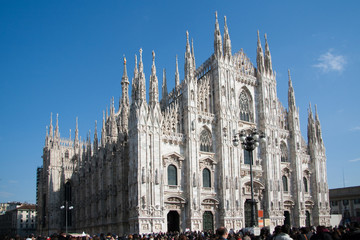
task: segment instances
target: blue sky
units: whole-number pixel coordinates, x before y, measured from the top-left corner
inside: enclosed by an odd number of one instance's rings
[[[51,111],[55,117],[58,112],[61,137],[69,137],[69,128],[74,133],[76,117],[79,117],[79,133],[84,139],[90,128],[93,136],[95,120],[101,121],[103,112],[109,105],[113,96],[117,107],[121,93],[122,59],[124,54],[127,58],[129,78],[131,78],[134,66],[134,56],[142,47],[145,73],[148,82],[151,71],[152,49],[156,54],[156,63],[159,81],[162,82],[162,69],[166,67],[169,91],[174,85],[175,55],[179,56],[180,75],[182,79],[186,36],[186,29],[194,40],[196,62],[198,66],[213,53],[214,12],[218,11],[220,26],[223,35],[223,15],[227,18],[233,54],[242,48],[255,65],[257,30],[259,30],[264,45],[263,35],[267,32],[274,69],[277,73],[277,85],[278,97],[287,108],[287,69],[290,69],[297,103],[300,110],[300,122],[303,135],[306,140],[308,103],[317,104],[326,150],[329,188],[360,185],[358,173],[360,169],[360,150],[358,140],[360,132],[360,103],[358,93],[360,78],[360,45],[359,16],[360,2],[356,1],[298,1],[97,1],[9,1],[0,0],[0,166],[0,202],[15,201],[36,202],[36,168],[42,165],[42,149],[44,145],[46,127],[49,123]]]

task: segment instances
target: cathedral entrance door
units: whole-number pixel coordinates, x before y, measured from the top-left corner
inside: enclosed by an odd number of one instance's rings
[[[212,212],[208,211],[205,211],[203,215],[203,229],[204,231],[211,230],[213,231],[214,229],[213,215]]]
[[[180,232],[180,219],[179,215],[177,211],[169,211],[169,213],[167,215],[167,224],[168,232],[176,232],[174,231]]]
[[[247,199],[245,202],[244,206],[245,214],[245,227],[252,227],[251,224],[251,217],[252,203],[251,199]],[[255,214],[255,226],[258,226],[258,214],[256,200],[254,200]]]
[[[284,225],[292,226],[291,225],[290,212],[288,211],[284,211],[284,217],[285,217],[284,221]]]

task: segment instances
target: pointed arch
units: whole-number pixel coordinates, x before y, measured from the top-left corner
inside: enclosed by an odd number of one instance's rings
[[[253,102],[251,94],[247,88],[245,87],[244,86],[241,90],[239,97],[239,102],[240,116],[240,120],[249,122],[253,122]]]
[[[200,135],[200,151],[207,152],[213,152],[212,138],[212,134],[211,133],[207,128],[203,127],[201,132]]]

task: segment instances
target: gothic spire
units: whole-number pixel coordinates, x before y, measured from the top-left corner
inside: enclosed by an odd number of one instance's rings
[[[259,29],[257,32],[258,37],[257,44],[257,68],[260,73],[264,72],[264,57],[262,48],[259,34]]]
[[[186,45],[185,60],[184,71],[185,75],[185,79],[189,80],[191,79],[190,75],[193,68],[193,60],[192,55],[190,49],[189,38],[189,34],[187,30],[186,32]]]
[[[53,132],[52,117],[52,113],[51,111],[50,123],[49,128],[49,133],[51,139],[53,136]]]
[[[214,52],[215,56],[219,58],[220,57],[222,56],[222,41],[221,34],[219,26],[217,12],[215,12],[216,21],[215,23],[214,40]]]
[[[191,44],[191,51],[193,63],[192,63],[194,71],[196,68],[195,60],[194,49],[193,39],[192,37]]]
[[[166,78],[166,71],[164,67],[163,71],[163,75],[162,90],[162,98],[160,104],[161,104],[161,108],[164,109],[165,109],[168,103],[167,99],[168,99],[167,81]]]
[[[176,54],[176,64],[175,79],[175,88],[177,88],[180,84],[180,79],[178,65],[178,57]]]
[[[152,51],[152,58],[153,58],[151,74],[150,81],[149,98],[149,103],[151,104],[155,104],[159,101],[158,84],[158,79],[156,75],[155,57],[155,53],[156,52]]]
[[[134,103],[137,97],[136,97],[138,82],[137,84],[138,79],[138,75],[137,60],[137,56],[135,53],[135,63],[134,72],[134,76],[132,80],[132,91],[131,93],[132,103]]]
[[[186,31],[186,39],[187,37],[186,42],[187,40],[186,45],[186,56],[191,56],[191,52],[189,40],[189,33],[190,32]]]
[[[121,105],[119,106],[119,110],[121,106],[124,107],[129,105],[129,101],[128,90],[129,83],[127,73],[126,63],[126,59],[124,55],[123,61],[124,65],[124,70],[121,83],[122,87],[122,94]]]
[[[87,139],[88,140],[87,143],[88,148],[92,149],[91,148],[91,131],[89,128]]]
[[[165,67],[163,70],[163,75],[162,90],[162,98],[165,99],[163,98],[167,97],[168,93],[167,87],[166,72]]]
[[[101,146],[104,147],[105,147],[106,141],[106,134],[105,119],[105,113],[103,110],[103,119],[102,124],[101,139]]]
[[[294,112],[296,109],[295,97],[294,90],[292,84],[291,76],[290,73],[290,69],[288,69],[288,80],[289,78],[288,83],[289,87],[288,92],[288,105],[289,111],[290,111]]]
[[[94,138],[93,145],[94,153],[96,153],[98,148],[98,143],[97,128],[97,120],[95,120],[95,125],[94,134]]]
[[[321,125],[320,122],[317,110],[317,106],[315,103],[315,122],[316,134],[317,138],[320,142],[321,143],[323,142],[322,137]]]
[[[231,42],[230,37],[228,32],[227,21],[226,16],[224,16],[224,44],[223,49],[224,47],[223,53],[224,51],[224,56],[229,57],[231,56]]]
[[[110,130],[110,135],[113,139],[114,140],[118,135],[117,122],[116,124],[115,114],[114,101],[114,97],[112,97],[110,111],[110,119],[109,117],[110,123],[109,122]]]
[[[78,143],[79,141],[78,124],[78,117],[76,117],[76,121],[75,136],[75,140],[74,138],[75,143]]]
[[[127,74],[126,63],[126,59],[124,55],[124,71],[121,84],[122,86],[122,95],[121,106],[119,107],[120,117],[120,124],[122,131],[126,131],[127,129],[128,122],[129,100],[128,91],[129,83]]]
[[[139,53],[140,60],[139,61],[139,73],[138,86],[139,86],[137,90],[138,92],[140,102],[146,102],[146,89],[145,82],[146,82],[144,73],[143,69],[142,54],[142,48],[140,48]]]
[[[57,112],[56,118],[56,122],[55,133],[55,137],[58,138],[60,137],[59,129],[58,120],[58,114]]]
[[[270,51],[269,46],[267,40],[267,36],[265,33],[265,61],[264,59],[265,65],[265,69],[267,73],[272,74],[273,70],[272,69],[272,63]]]
[[[312,112],[311,107],[311,103],[309,103],[308,116],[308,124],[307,128],[308,142],[309,144],[317,142],[316,141],[316,137],[315,126]]]

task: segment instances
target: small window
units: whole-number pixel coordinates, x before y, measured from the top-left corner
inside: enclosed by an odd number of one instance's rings
[[[211,187],[211,177],[210,170],[206,168],[203,171],[203,187]]]
[[[177,184],[177,168],[173,165],[169,165],[168,168],[168,185],[171,185],[176,186]]]
[[[287,192],[288,192],[288,181],[286,176],[282,176],[283,188],[284,191]]]
[[[343,205],[345,205],[345,206],[349,204],[349,200],[343,200]]]
[[[360,204],[360,198],[352,200],[354,201],[354,204]]]

